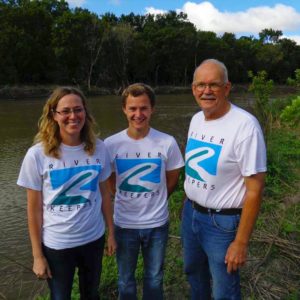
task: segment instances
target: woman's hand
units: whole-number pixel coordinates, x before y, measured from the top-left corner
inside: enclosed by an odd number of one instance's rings
[[[52,278],[51,270],[50,269],[47,261],[45,257],[43,256],[35,258],[34,257],[33,267],[33,271],[39,280],[40,279],[45,279]]]

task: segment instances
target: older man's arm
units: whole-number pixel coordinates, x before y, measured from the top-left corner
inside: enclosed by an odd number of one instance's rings
[[[227,265],[227,272],[230,273],[237,270],[237,269],[245,264],[247,256],[247,251],[249,240],[255,224],[260,208],[262,197],[262,193],[264,186],[265,177],[265,173],[259,173],[245,178],[246,191],[244,204],[240,221],[235,239],[230,245],[227,251],[225,258],[225,262]]]

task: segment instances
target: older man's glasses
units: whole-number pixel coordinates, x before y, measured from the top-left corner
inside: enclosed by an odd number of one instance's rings
[[[67,108],[60,111],[54,110],[51,110],[55,113],[59,113],[58,114],[65,117],[70,116],[73,112],[76,115],[78,115],[82,113],[83,113],[84,109],[85,108],[75,108],[71,109],[73,108],[67,109]]]
[[[225,85],[227,83],[219,83],[215,82],[207,84],[205,83],[200,82],[198,83],[194,83],[194,87],[195,85],[196,90],[201,92],[205,90],[206,88],[210,88],[208,89],[214,92],[218,91],[221,87]]]

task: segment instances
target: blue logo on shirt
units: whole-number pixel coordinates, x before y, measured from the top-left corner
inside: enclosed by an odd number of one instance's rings
[[[101,170],[101,166],[97,165],[93,165],[91,166],[82,166],[78,167],[55,170],[50,171],[50,179],[52,186],[54,190],[64,185],[64,188],[54,200],[51,205],[73,205],[86,203],[90,201],[91,192],[95,192],[97,190],[99,182],[99,175]]]
[[[116,163],[118,175],[121,183],[118,188],[123,191],[138,192],[149,192],[153,190],[160,183],[161,165],[161,159],[116,159]]]
[[[222,148],[221,145],[217,145],[208,143],[190,138],[188,141],[186,148],[186,164],[185,168],[186,174],[195,179],[205,182],[207,181],[206,178],[210,175],[217,175],[217,165],[220,154]]]

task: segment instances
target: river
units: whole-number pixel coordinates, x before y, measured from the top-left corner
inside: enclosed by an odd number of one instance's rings
[[[21,162],[37,130],[37,122],[42,110],[45,99],[34,99],[30,100],[0,100],[0,136],[1,140],[0,157],[0,251],[0,299],[22,300],[35,298],[35,296],[47,289],[45,281],[38,281],[31,271],[32,258],[30,244],[27,230],[26,207],[26,199],[25,190],[17,186],[16,182]],[[184,145],[190,119],[194,113],[199,109],[191,94],[186,95],[161,95],[157,97],[156,109],[152,117],[152,126],[157,129],[173,135],[181,146]],[[99,126],[100,138],[104,138],[126,127],[126,120],[122,112],[120,96],[102,96],[100,97],[92,97],[88,99],[90,109]],[[243,100],[243,95],[235,95],[235,99]]]

